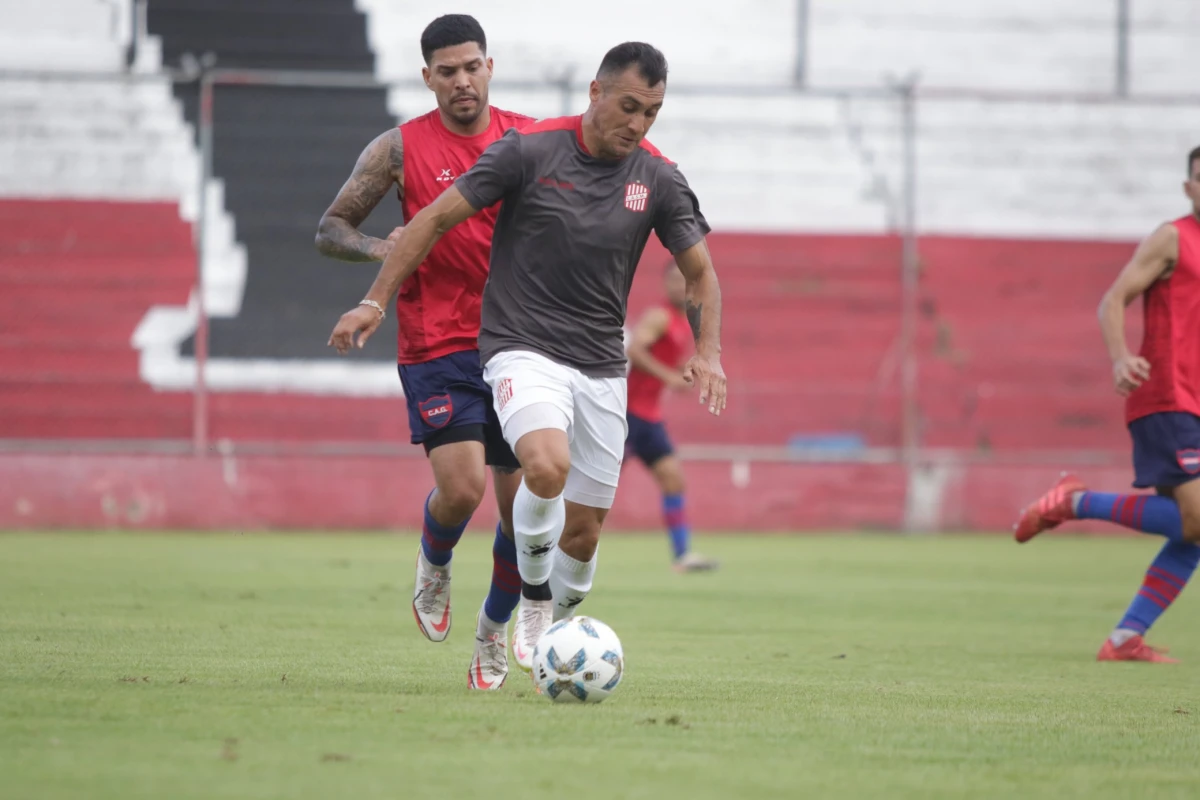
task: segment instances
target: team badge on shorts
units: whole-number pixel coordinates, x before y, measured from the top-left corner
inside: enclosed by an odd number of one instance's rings
[[[500,410],[503,410],[512,397],[513,391],[511,378],[502,378],[497,383],[495,391]]]
[[[419,409],[422,420],[432,428],[442,428],[450,421],[453,411],[452,399],[448,394],[433,397],[419,404]]]
[[[638,182],[628,183],[625,192],[625,207],[631,211],[642,212],[646,210],[649,192],[646,186]]]
[[[1177,451],[1177,460],[1181,468],[1187,473],[1192,475],[1196,474],[1200,474],[1200,450],[1194,449],[1185,449]]]

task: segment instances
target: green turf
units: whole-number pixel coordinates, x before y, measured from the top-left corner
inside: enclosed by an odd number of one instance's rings
[[[408,606],[415,538],[375,536],[0,535],[0,798],[422,797],[473,798],[1116,797],[1197,797],[1200,791],[1200,628],[1193,596],[1185,595],[1155,632],[1186,662],[1178,666],[1096,664],[1093,654],[1130,596],[1157,544],[1154,540],[1048,538],[1020,548],[1000,537],[903,539],[885,536],[704,539],[704,548],[725,562],[715,575],[679,576],[666,570],[662,537],[610,537],[603,546],[598,588],[585,607],[622,636],[627,662],[626,680],[606,704],[585,707],[553,705],[516,670],[499,694],[471,694],[465,687],[474,618],[491,566],[488,540],[468,537],[455,559],[456,620],[448,643],[431,645],[416,632]]]

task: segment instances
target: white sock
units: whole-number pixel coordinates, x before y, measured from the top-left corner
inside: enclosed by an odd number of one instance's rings
[[[513,524],[519,574],[524,583],[538,585],[546,583],[550,576],[553,562],[552,557],[565,523],[565,504],[562,495],[548,499],[539,497],[531,492],[523,479],[513,501]]]
[[[485,599],[485,606],[481,608],[478,618],[477,629],[477,634],[496,633],[506,633],[508,622],[501,623],[491,620],[488,616],[485,609],[486,605]]]
[[[1136,631],[1128,629],[1117,628],[1112,633],[1109,638],[1113,645],[1117,647],[1121,646],[1133,637],[1140,634]]]
[[[560,549],[555,554],[553,567],[550,577],[550,587],[555,602],[554,609],[554,620],[557,621],[575,615],[576,608],[586,597],[592,587],[597,563],[598,549],[590,561],[584,562],[575,559]]]

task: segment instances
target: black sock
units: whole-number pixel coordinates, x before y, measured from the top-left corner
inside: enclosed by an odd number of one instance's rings
[[[552,600],[551,590],[548,582],[540,584],[532,584],[522,581],[522,597],[530,600],[539,601],[547,601]]]

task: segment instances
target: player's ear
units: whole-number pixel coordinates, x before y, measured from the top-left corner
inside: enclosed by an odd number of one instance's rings
[[[489,79],[493,76],[494,66],[493,59],[490,57],[488,57],[485,62],[488,75]]]
[[[431,90],[434,88],[431,85],[431,74],[430,70],[427,66],[422,68],[421,72],[425,85]]]
[[[593,79],[590,84],[589,89],[589,98],[592,103],[596,103],[603,93],[603,88],[599,80]]]

